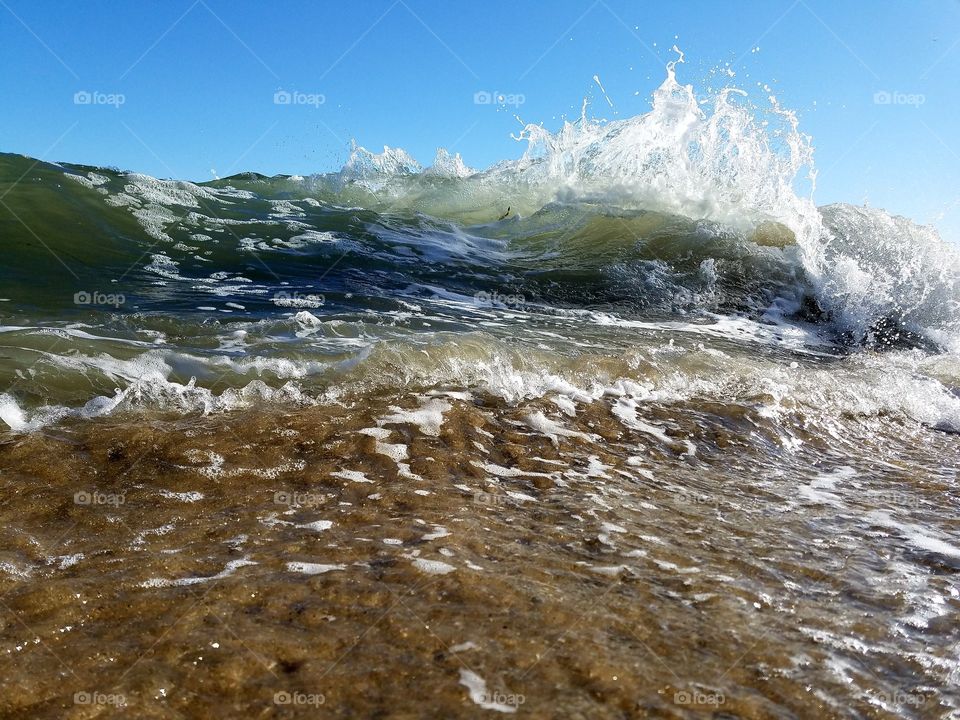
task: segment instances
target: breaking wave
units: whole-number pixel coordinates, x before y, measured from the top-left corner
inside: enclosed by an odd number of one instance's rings
[[[6,348],[0,371],[9,388],[0,401],[0,415],[12,428],[29,429],[66,416],[97,416],[140,404],[207,412],[268,400],[313,402],[345,392],[338,382],[364,388],[406,383],[484,386],[503,398],[517,398],[547,376],[585,393],[646,377],[623,363],[624,352],[655,354],[665,342],[704,342],[738,360],[745,387],[775,372],[754,358],[758,345],[770,357],[793,352],[800,361],[885,349],[891,373],[932,399],[923,412],[884,383],[871,412],[887,408],[933,425],[954,426],[957,381],[952,358],[960,346],[960,259],[935,230],[873,208],[844,205],[816,206],[813,142],[800,129],[797,116],[770,96],[761,107],[735,86],[704,96],[676,78],[684,57],[678,52],[646,113],[613,122],[582,115],[554,132],[526,123],[516,138],[526,146],[521,156],[478,171],[442,148],[426,169],[400,148],[376,153],[356,145],[341,171],[305,177],[244,174],[205,183],[165,180],[111,169],[44,163],[13,155],[0,156],[0,188],[6,191],[0,226],[6,249],[0,307]],[[691,393],[710,392],[693,367],[681,369],[660,352],[661,374],[683,378]],[[932,376],[912,353],[944,358]],[[796,385],[788,391],[815,404],[816,393]],[[853,375],[839,374],[851,386],[863,387]],[[861,370],[874,360],[848,360]]]

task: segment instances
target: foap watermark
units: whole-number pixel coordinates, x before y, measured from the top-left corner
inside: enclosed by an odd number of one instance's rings
[[[321,93],[306,93],[298,91],[287,91],[282,89],[275,92],[273,96],[273,104],[278,105],[310,106],[317,108],[326,103],[326,96]]]
[[[79,491],[74,494],[74,504],[85,506],[103,505],[117,507],[125,503],[125,491],[121,493],[105,493],[97,490],[89,491]]]
[[[686,506],[702,506],[715,507],[720,505],[720,498],[716,496],[697,492],[688,488],[674,492],[674,495],[680,504]]]
[[[926,95],[918,93],[907,93],[896,91],[881,90],[874,93],[873,98],[874,104],[879,105],[887,105],[910,106],[918,107],[922,105],[926,102]]]
[[[918,707],[924,704],[927,699],[924,695],[917,693],[910,693],[897,689],[892,691],[868,692],[872,699],[881,704],[887,706],[903,706]]]
[[[120,93],[109,93],[97,91],[90,91],[82,90],[74,93],[73,98],[74,105],[96,105],[100,106],[104,105],[118,108],[127,102],[124,94]]]
[[[111,693],[103,693],[96,691],[89,692],[85,691],[80,691],[73,694],[73,701],[75,705],[86,705],[109,706],[119,707],[126,705],[126,698],[123,694]]]
[[[117,308],[126,302],[125,296],[121,293],[105,293],[97,291],[90,292],[86,291],[80,291],[74,294],[73,298],[75,305],[101,305],[112,306]]]
[[[295,691],[277,691],[272,698],[275,705],[319,706],[325,704],[325,696],[321,693],[306,693]]]
[[[308,492],[292,491],[285,491],[281,490],[274,493],[274,503],[279,505],[294,506],[318,505],[325,503],[325,497],[321,494]]]
[[[876,493],[874,497],[876,501],[882,503],[899,508],[918,510],[922,504],[920,498],[916,495],[897,490],[884,490]]]
[[[273,297],[274,304],[280,307],[301,308],[318,308],[322,306],[326,303],[326,299],[324,295],[320,294],[309,294],[294,292],[281,291],[276,293]]]
[[[678,705],[690,705],[716,707],[725,704],[725,694],[718,692],[714,692],[708,693],[696,690],[679,690],[674,695],[674,703]]]
[[[497,691],[486,691],[477,698],[478,702],[483,706],[488,707],[491,705],[502,707],[518,708],[525,703],[526,699],[523,694]]]
[[[490,105],[518,107],[526,102],[525,95],[521,93],[504,93],[497,91],[492,92],[484,90],[479,90],[473,94],[473,102],[477,105]]]
[[[524,294],[504,294],[497,291],[480,291],[474,294],[474,300],[477,305],[492,306],[520,307],[526,304],[526,300]]]
[[[473,500],[475,503],[491,507],[502,507],[506,505],[509,498],[505,495],[496,494],[478,491],[473,494]]]

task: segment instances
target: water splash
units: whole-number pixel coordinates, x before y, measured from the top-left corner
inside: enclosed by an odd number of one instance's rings
[[[765,108],[752,103],[746,91],[729,85],[707,96],[698,96],[693,85],[677,81],[677,67],[686,61],[683,52],[674,45],[677,57],[666,64],[664,82],[653,92],[651,111],[622,120],[607,121],[589,117],[586,100],[579,118],[553,131],[529,122],[515,138],[527,144],[519,160],[505,160],[482,172],[473,172],[440,150],[433,168],[420,172],[405,153],[387,148],[382,155],[371,155],[359,147],[340,175],[351,177],[357,164],[376,167],[376,187],[397,205],[469,222],[495,220],[508,205],[519,214],[531,214],[552,203],[589,203],[605,211],[646,210],[717,223],[763,245],[783,246],[796,243],[798,261],[819,308],[856,342],[897,340],[915,332],[949,347],[958,331],[960,275],[957,256],[932,229],[882,212],[849,206],[832,206],[820,212],[813,200],[817,175],[812,138],[800,130],[798,116],[769,94]],[[457,185],[431,186],[431,175],[459,178]]]

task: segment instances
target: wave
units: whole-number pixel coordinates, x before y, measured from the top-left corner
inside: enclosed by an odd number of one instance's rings
[[[212,393],[211,366],[224,365],[235,393],[246,387],[253,397],[318,398],[317,387],[280,388],[318,374],[329,379],[387,347],[428,347],[438,333],[488,333],[496,343],[511,342],[572,356],[588,351],[614,357],[666,329],[696,333],[713,326],[712,342],[740,342],[744,353],[756,337],[780,347],[844,353],[861,348],[957,353],[960,348],[960,258],[932,229],[877,209],[840,204],[816,207],[814,146],[794,114],[771,97],[762,108],[734,86],[704,96],[677,80],[680,51],[645,114],[612,122],[581,115],[555,132],[527,123],[516,138],[526,145],[521,157],[477,171],[443,149],[426,169],[397,147],[375,153],[356,145],[340,171],[306,177],[244,174],[204,183],[160,179],[115,169],[43,162],[0,154],[0,233],[7,251],[0,277],[0,308],[9,344],[0,377],[31,387],[29,402],[8,393],[0,413],[12,426],[31,427],[49,392],[63,397],[49,408],[74,407],[94,416],[128,404],[128,392],[166,402],[153,391],[173,382],[170,398],[194,398],[186,405],[206,411],[230,407],[234,396]],[[144,374],[105,373],[80,358],[107,358],[106,364],[131,361],[153,345],[165,351],[162,372],[147,383]],[[60,383],[33,367],[44,340],[54,337],[76,361],[57,370],[74,379]],[[248,353],[269,380],[263,388],[221,358]],[[437,374],[437,382],[464,382],[473,377]],[[110,400],[110,383],[120,383],[122,398]],[[283,362],[299,371],[274,372]]]
[[[713,297],[700,280],[714,274],[723,286],[723,269],[759,263],[758,273],[770,272],[768,302],[785,295],[793,311],[814,308],[855,343],[895,342],[906,338],[953,346],[958,320],[958,257],[931,229],[874,209],[840,205],[817,208],[812,199],[816,178],[812,139],[800,131],[796,114],[781,107],[773,96],[765,109],[750,103],[746,92],[731,86],[704,97],[677,80],[678,51],[646,114],[609,122],[588,117],[585,103],[581,116],[553,133],[528,123],[517,138],[527,144],[522,156],[478,172],[441,148],[431,167],[423,168],[404,150],[389,147],[376,154],[356,145],[341,171],[308,177],[241,175],[204,184],[160,180],[137,174],[70,166],[41,165],[57,187],[45,187],[44,216],[30,218],[65,263],[96,268],[114,256],[118,262],[134,261],[145,245],[157,245],[152,264],[205,264],[223,273],[246,265],[252,252],[324,255],[322,234],[335,245],[337,229],[348,235],[371,233],[388,247],[399,231],[433,236],[434,257],[490,248],[498,240],[504,252],[529,256],[536,247],[544,252],[534,259],[550,268],[554,261],[589,263],[595,250],[630,267],[610,273],[623,300],[650,306],[647,290],[683,275],[670,289],[674,296]],[[13,177],[26,160],[6,156],[4,176]],[[756,277],[747,290],[750,305],[763,278]],[[783,289],[784,274],[793,275],[794,293]],[[698,271],[676,270],[698,257]],[[68,233],[59,228],[65,215],[74,222]],[[622,282],[626,274],[637,278],[633,291]],[[674,254],[663,253],[672,232]],[[58,182],[65,175],[80,186]],[[281,276],[289,267],[277,259]],[[472,257],[480,267],[488,258]],[[225,243],[210,233],[226,234]]]

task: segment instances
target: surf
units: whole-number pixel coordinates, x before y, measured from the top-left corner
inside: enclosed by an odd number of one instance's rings
[[[516,137],[523,153],[479,171],[442,148],[427,168],[400,148],[374,152],[355,145],[341,170],[309,176],[238,175],[203,183],[160,179],[118,169],[42,162],[16,155],[0,155],[0,191],[7,193],[0,221],[6,252],[0,292],[6,348],[0,374],[15,389],[5,394],[2,415],[8,426],[29,430],[66,417],[91,418],[138,407],[221,413],[249,402],[316,403],[347,392],[337,384],[483,386],[508,399],[537,395],[537,376],[552,376],[592,398],[596,387],[643,379],[618,359],[632,345],[653,352],[670,332],[676,340],[704,338],[737,357],[787,350],[804,358],[887,351],[892,367],[913,352],[951,359],[958,349],[960,260],[934,229],[874,208],[815,204],[814,140],[801,131],[799,117],[771,96],[758,103],[733,84],[707,94],[677,80],[685,59],[678,49],[646,113],[615,121],[591,116],[585,102],[580,115],[554,131],[525,122]],[[953,372],[942,382],[937,419],[921,412],[925,423],[951,425]],[[588,354],[597,368],[620,368],[616,373],[571,371]],[[904,407],[888,393],[878,406]],[[505,350],[518,341],[528,349],[519,356]],[[680,374],[693,389],[699,387],[696,376]]]

